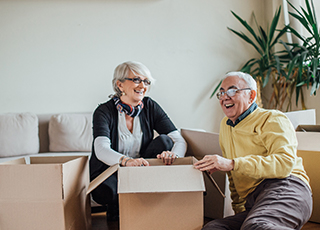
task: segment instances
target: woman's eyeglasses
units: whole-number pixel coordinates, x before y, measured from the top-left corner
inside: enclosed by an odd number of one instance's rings
[[[219,100],[221,99],[224,94],[225,94],[230,97],[236,96],[235,95],[237,91],[247,90],[251,90],[251,88],[244,88],[242,89],[228,89],[228,90],[224,92],[222,91],[217,93],[216,95]]]
[[[133,78],[126,78],[124,79],[129,80],[135,83],[136,84],[141,84],[139,83],[143,82],[145,86],[149,86],[151,83],[151,81],[147,79],[142,80],[141,78],[137,77]]]

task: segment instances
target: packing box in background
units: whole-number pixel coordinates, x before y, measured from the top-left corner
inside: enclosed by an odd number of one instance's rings
[[[320,223],[320,186],[319,182],[320,178],[319,170],[320,154],[320,125],[299,125],[296,129],[296,133],[298,141],[298,156],[302,157],[303,161],[304,167],[310,179],[310,184],[312,189],[313,195],[313,212],[311,216],[310,221],[316,222]]]
[[[123,230],[183,230],[201,230],[203,223],[203,193],[205,190],[203,175],[201,171],[194,169],[193,164],[196,158],[190,157],[185,158],[179,158],[175,160],[173,165],[164,165],[160,159],[148,159],[150,166],[146,167],[119,167],[118,164],[110,167],[89,184],[88,194],[107,178],[118,170],[118,185],[120,218],[120,229]]]
[[[224,172],[217,171],[212,174],[212,176],[226,197],[224,199],[217,189],[207,176],[205,177],[206,194],[204,197],[204,215],[205,217],[214,219],[221,218],[232,215],[234,215],[234,211],[232,210],[231,201],[228,178]],[[187,142],[187,151],[186,156],[193,156],[198,160],[202,159],[206,155],[211,155],[215,154],[222,155],[219,143],[219,134],[215,133],[185,129],[181,129],[181,134]]]
[[[86,193],[89,183],[88,156],[66,156],[64,157],[30,157],[30,164],[26,164],[25,159],[21,158],[0,164],[0,229],[21,230],[21,229],[44,230],[86,230],[91,228],[90,202]]]
[[[296,130],[297,126],[301,124],[306,125],[315,125],[316,123],[316,110],[314,109],[309,109],[307,110],[301,110],[288,112],[284,113],[289,119],[293,125]]]

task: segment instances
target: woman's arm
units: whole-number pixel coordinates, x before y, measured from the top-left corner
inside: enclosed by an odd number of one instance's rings
[[[184,157],[187,149],[187,144],[183,137],[181,135],[179,131],[177,130],[176,130],[169,133],[168,134],[168,135],[172,140],[174,143],[173,147],[171,151],[179,157]]]
[[[111,143],[109,138],[105,136],[100,136],[94,139],[94,147],[95,153],[98,159],[106,164],[110,166],[115,164],[119,163],[121,157],[125,156],[114,150],[110,148]]]
[[[106,137],[100,136],[95,139],[94,144],[95,152],[98,159],[106,164],[110,166],[115,164],[120,163],[121,166],[147,166],[150,164],[146,160],[142,158],[134,159],[131,158],[111,149],[110,144],[110,139]]]

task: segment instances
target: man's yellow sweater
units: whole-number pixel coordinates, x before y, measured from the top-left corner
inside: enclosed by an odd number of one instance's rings
[[[253,192],[258,185],[265,179],[272,178],[284,178],[292,175],[299,178],[309,185],[309,179],[304,169],[301,158],[297,156],[297,141],[294,128],[289,119],[281,112],[274,110],[266,110],[261,108],[257,108],[234,127],[226,125],[227,117],[222,120],[220,127],[220,144],[224,157],[234,160],[234,169],[230,172],[228,172],[233,209],[237,213],[245,210],[244,206],[246,197],[249,193]]]

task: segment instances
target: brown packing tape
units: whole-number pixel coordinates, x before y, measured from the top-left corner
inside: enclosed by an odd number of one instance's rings
[[[223,198],[227,198],[226,197],[223,192],[222,192],[220,188],[214,179],[209,173],[210,172],[205,171],[204,174],[205,172],[205,176],[206,174],[211,181],[222,196]]]

